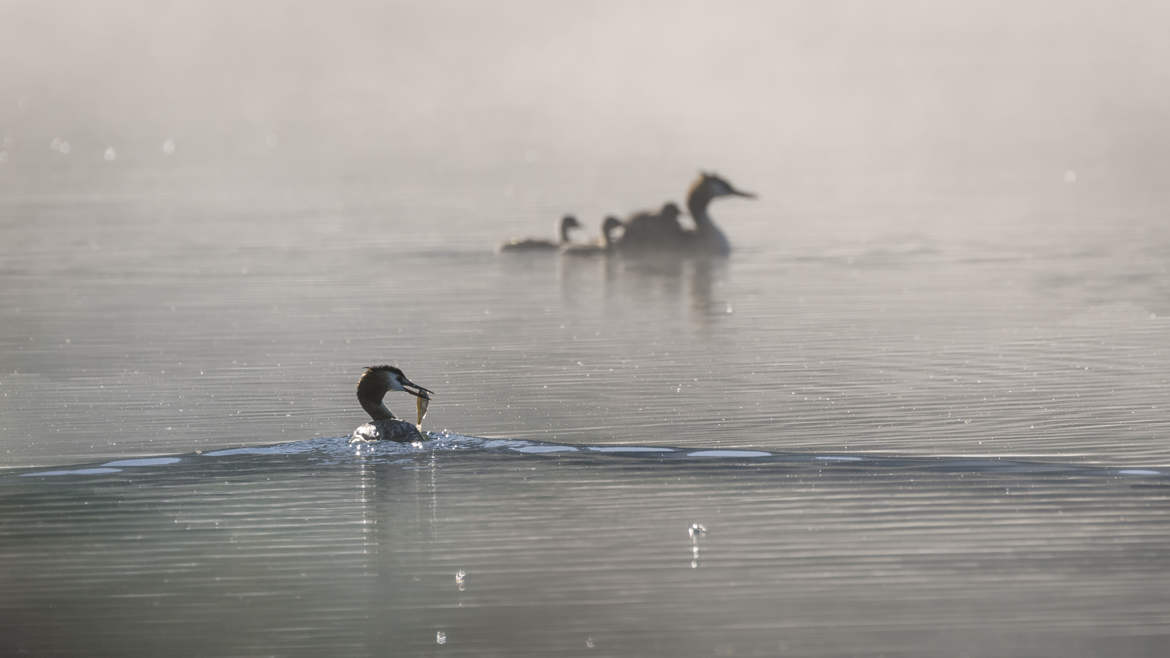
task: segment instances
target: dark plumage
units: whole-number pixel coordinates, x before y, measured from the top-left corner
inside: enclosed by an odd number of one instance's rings
[[[667,204],[657,213],[640,213],[626,221],[626,230],[621,240],[615,244],[615,248],[622,253],[643,253],[658,252],[692,254],[725,255],[730,252],[730,244],[726,237],[714,223],[707,212],[708,204],[715,199],[726,196],[737,196],[745,198],[757,198],[755,194],[738,190],[723,178],[713,173],[703,172],[689,188],[686,205],[695,225],[694,229],[685,229],[678,223],[679,209],[673,204]]]
[[[429,399],[433,392],[410,381],[401,370],[393,366],[381,365],[367,367],[358,382],[356,395],[363,409],[370,415],[372,420],[354,430],[351,440],[390,440],[402,442],[422,441],[428,438],[413,424],[397,418],[384,403],[383,398],[388,391],[403,391],[415,396]]]
[[[667,202],[657,212],[643,211],[636,213],[625,222],[625,230],[618,246],[626,250],[637,249],[675,249],[682,240],[684,230],[678,220],[682,213],[675,202]]]

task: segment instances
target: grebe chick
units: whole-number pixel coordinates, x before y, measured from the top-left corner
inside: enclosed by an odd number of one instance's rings
[[[605,218],[601,226],[602,237],[600,241],[591,243],[568,245],[561,250],[563,255],[588,256],[606,253],[612,249],[615,238],[612,232],[616,229],[620,228],[624,225],[617,217],[610,215]]]
[[[554,242],[546,240],[533,238],[521,239],[513,239],[500,246],[500,251],[542,251],[557,250],[569,242],[569,230],[582,227],[574,215],[565,215],[561,220],[559,227],[560,242]]]
[[[668,201],[657,211],[642,211],[635,214],[624,223],[625,230],[617,246],[623,251],[641,251],[659,249],[678,249],[682,243],[684,231],[679,221],[681,212],[677,204]]]
[[[423,441],[428,438],[413,424],[395,417],[382,400],[387,391],[403,391],[415,396],[429,400],[433,392],[410,381],[399,368],[387,365],[367,367],[359,380],[357,387],[357,397],[362,407],[371,417],[371,421],[356,428],[351,437],[351,441],[391,440],[401,442]]]

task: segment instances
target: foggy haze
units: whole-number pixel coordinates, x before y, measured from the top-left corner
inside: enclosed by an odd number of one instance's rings
[[[512,2],[0,0],[0,564],[0,655],[682,656],[1159,656],[1170,641],[1169,224],[1170,2],[888,0]],[[367,416],[354,391],[365,365],[392,363],[436,393],[423,427],[433,441],[348,443]],[[690,211],[626,222],[616,243],[598,243],[602,221],[669,201]],[[406,420],[416,418],[413,397],[391,391],[384,404]],[[555,227],[570,212],[584,226],[561,245]],[[548,239],[532,252],[497,250],[507,239]]]
[[[164,139],[174,138],[187,158],[232,158],[279,144],[313,157],[396,156],[486,164],[534,158],[534,152],[574,153],[601,163],[662,153],[683,156],[687,169],[706,164],[773,172],[807,163],[954,175],[1034,168],[1056,179],[1066,168],[1106,178],[1149,177],[1170,151],[1168,7],[1160,3],[1029,2],[545,3],[286,3],[10,2],[0,10],[4,27],[0,116],[11,163],[48,157],[48,140],[61,135],[78,147],[156,152]]]

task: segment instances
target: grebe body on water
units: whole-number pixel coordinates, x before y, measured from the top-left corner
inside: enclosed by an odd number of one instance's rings
[[[648,249],[678,249],[681,243],[684,230],[679,221],[681,211],[675,202],[667,202],[657,211],[640,211],[629,218],[624,224],[625,230],[617,246],[624,251]]]
[[[582,226],[573,215],[564,215],[559,225],[560,242],[555,242],[536,238],[514,239],[504,243],[500,247],[500,252],[554,251],[569,243],[569,231]]]
[[[367,367],[358,382],[357,397],[362,407],[371,417],[371,421],[356,428],[351,437],[351,441],[390,440],[400,442],[410,442],[428,440],[426,436],[413,424],[395,417],[383,400],[385,394],[390,391],[403,391],[415,396],[428,400],[433,392],[410,381],[399,368],[387,365]]]
[[[621,240],[616,243],[616,248],[623,253],[643,253],[657,251],[670,251],[692,254],[725,255],[730,252],[730,244],[727,238],[711,219],[707,209],[711,201],[720,197],[733,196],[754,199],[756,194],[739,190],[725,179],[713,173],[703,172],[689,188],[686,205],[695,225],[694,229],[684,229],[678,222],[678,207],[668,203],[658,214],[638,214],[626,222],[626,231]]]
[[[568,245],[561,250],[564,255],[577,256],[588,256],[606,253],[612,249],[615,239],[613,231],[622,227],[623,223],[618,218],[611,215],[606,217],[601,226],[602,237],[599,242]]]

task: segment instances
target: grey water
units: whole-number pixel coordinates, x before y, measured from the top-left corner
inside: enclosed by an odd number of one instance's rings
[[[504,10],[438,3],[304,5],[257,2],[213,12],[192,3],[65,13],[58,4],[14,3],[7,12],[0,118],[0,655],[919,656],[1162,656],[1170,636],[1170,340],[1170,225],[1165,220],[1165,9],[1105,13],[1095,4],[739,3],[733,13],[700,3],[578,4],[508,3]],[[553,237],[560,216],[574,212],[594,239],[603,217],[682,200],[688,183],[709,167],[760,198],[716,200],[710,210],[735,249],[726,259],[498,254],[494,247],[511,236]],[[366,419],[353,394],[362,367],[390,362],[436,393],[423,427],[435,438],[417,445],[349,445],[348,434]],[[414,398],[390,393],[389,407],[412,419]]]
[[[781,194],[779,181],[753,180],[759,203],[723,201],[712,209],[739,247],[728,260],[644,260],[496,254],[492,247],[510,233],[552,228],[572,185],[543,187],[541,200],[507,218],[496,209],[450,211],[438,189],[430,202],[358,185],[250,188],[211,202],[182,194],[190,182],[177,173],[138,192],[12,195],[6,200],[0,408],[6,471],[0,472],[0,542],[4,653],[36,655],[990,655],[1159,655],[1168,635],[1166,538],[1170,532],[1165,261],[1170,233],[1154,217],[1074,212],[972,236],[921,228],[887,233],[843,212],[832,221],[859,231],[775,231],[792,222],[766,199]],[[428,444],[355,450],[344,439],[364,418],[352,394],[362,366],[397,362],[413,380],[438,392],[424,426],[448,437]],[[410,418],[413,398],[391,394],[388,404]]]

